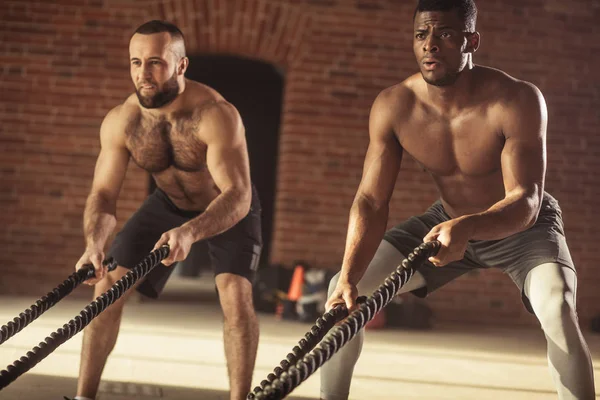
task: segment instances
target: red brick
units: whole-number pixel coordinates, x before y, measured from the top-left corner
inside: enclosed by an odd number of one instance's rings
[[[127,41],[136,25],[150,18],[166,18],[178,23],[188,38],[188,52],[210,52],[242,55],[272,62],[285,69],[286,79],[280,143],[272,262],[289,264],[296,258],[309,259],[316,267],[339,268],[344,246],[349,211],[359,181],[368,140],[368,112],[374,98],[382,89],[417,71],[411,44],[413,3],[365,0],[359,2],[235,0],[158,1],[147,9],[133,5],[116,11],[117,2],[61,0],[34,4],[11,2],[0,30],[0,91],[0,117],[1,135],[0,180],[3,188],[0,201],[4,208],[0,233],[9,249],[10,268],[0,266],[3,277],[0,292],[39,294],[33,285],[26,285],[14,268],[50,279],[70,270],[82,251],[81,217],[99,147],[98,128],[107,111],[125,99],[132,91],[127,64]],[[584,57],[600,47],[590,39],[598,31],[590,16],[578,11],[588,3],[578,0],[566,8],[551,0],[523,5],[517,9],[498,2],[481,3],[479,24],[484,40],[474,59],[535,83],[545,95],[550,112],[547,189],[561,201],[568,240],[579,271],[579,303],[582,326],[600,312],[600,296],[595,289],[600,281],[600,273],[596,267],[596,234],[600,229],[600,219],[596,212],[599,182],[600,120],[593,104],[600,96],[600,83],[591,62]],[[537,325],[534,318],[523,309],[518,292],[507,277],[495,271],[485,271],[452,283],[427,300],[439,322]],[[406,156],[390,206],[389,227],[423,210],[436,199],[437,193],[429,178],[410,157]],[[119,201],[119,227],[145,197],[147,174],[132,164]],[[533,26],[552,27],[541,31]]]

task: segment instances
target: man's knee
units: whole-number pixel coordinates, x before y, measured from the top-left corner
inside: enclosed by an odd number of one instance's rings
[[[114,323],[118,324],[120,322],[124,307],[127,300],[135,290],[137,284],[128,290],[122,293],[120,297],[89,323],[94,327],[105,326]],[[113,271],[109,272],[104,279],[94,285],[94,299],[96,299],[111,289],[129,270],[123,267],[118,267]]]
[[[574,298],[574,294],[566,284],[558,282],[550,285],[539,290],[538,295],[530,299],[533,309],[542,327],[547,334],[562,331],[566,325],[565,324],[575,320]]]
[[[119,266],[115,270],[108,273],[104,279],[97,283],[94,287],[94,299],[102,295],[111,289],[129,270],[129,269]],[[114,312],[122,310],[126,301],[136,289],[139,284],[139,281],[134,286],[123,292],[119,298],[111,306],[106,309],[106,312]]]
[[[235,321],[242,320],[254,315],[254,308],[252,298],[252,286],[249,280],[241,276],[228,273],[223,273],[216,276],[216,284],[223,313],[226,319]]]
[[[549,327],[555,323],[560,323],[571,316],[575,311],[572,306],[572,302],[568,300],[574,295],[568,291],[563,291],[556,289],[558,290],[549,290],[543,302],[534,307],[535,312],[543,327]]]

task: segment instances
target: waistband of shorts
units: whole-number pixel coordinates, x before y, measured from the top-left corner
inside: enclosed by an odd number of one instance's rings
[[[170,209],[177,214],[187,218],[193,218],[203,213],[206,210],[187,210],[179,208],[170,198],[166,192],[161,189],[157,187],[152,195],[157,197],[163,202],[167,204]],[[257,190],[253,184],[252,187],[252,195],[251,206],[249,214],[261,214],[261,208]]]
[[[544,191],[542,197],[542,203],[540,207],[540,215],[543,215],[546,211],[562,213],[560,206],[556,198],[549,194],[548,192]],[[452,219],[451,218],[446,211],[440,199],[438,199],[430,206],[430,210],[440,212],[448,219]]]
[[[161,189],[157,187],[154,192],[153,195],[168,206],[173,212],[183,217],[189,218],[193,218],[203,213],[205,210],[187,210],[179,208],[170,198],[166,192]]]

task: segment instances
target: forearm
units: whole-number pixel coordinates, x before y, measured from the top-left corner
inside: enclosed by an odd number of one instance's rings
[[[221,193],[212,201],[204,212],[198,216],[187,222],[182,227],[188,228],[195,242],[217,235],[231,228],[247,215],[249,211],[251,200],[251,191],[246,192],[238,189],[229,189]]]
[[[87,248],[96,248],[103,249],[109,237],[116,225],[116,204],[107,199],[99,193],[93,193],[88,196],[84,213],[84,235]]]
[[[535,223],[541,203],[541,194],[536,191],[533,193],[520,192],[508,195],[502,200],[496,203],[487,210],[480,213],[468,215],[463,217],[470,224],[471,230],[470,240],[499,240],[527,229]]]
[[[340,280],[356,284],[360,281],[365,272],[377,249],[385,232],[387,221],[389,208],[387,205],[380,208],[376,208],[366,199],[361,197],[357,197],[354,202],[351,210],[343,264],[340,276]]]

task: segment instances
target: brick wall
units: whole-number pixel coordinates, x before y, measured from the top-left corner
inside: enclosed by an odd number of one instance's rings
[[[173,20],[186,33],[189,53],[226,53],[265,60],[286,69],[286,80],[281,131],[272,262],[288,263],[300,257],[325,268],[338,268],[342,256],[348,213],[360,176],[367,140],[368,110],[378,92],[417,71],[411,44],[413,2],[378,0],[219,0],[169,1],[63,0],[52,3],[5,1],[0,26],[0,229],[4,262],[0,266],[0,293],[41,294],[69,272],[82,251],[81,216],[98,150],[98,128],[105,113],[131,93],[126,49],[131,30],[147,19],[160,18]],[[599,115],[600,80],[591,66],[599,63],[599,29],[594,22],[600,15],[599,6],[591,9],[589,1],[528,0],[515,3],[488,0],[479,2],[482,46],[474,61],[490,65],[538,85],[546,97],[550,113],[547,189],[562,202],[569,242],[579,273],[579,309],[584,328],[600,310],[600,297],[594,288],[600,284],[594,248],[600,221],[593,209],[598,193]],[[438,321],[535,324],[534,319],[522,309],[517,291],[509,279],[494,271],[466,276],[428,299]],[[437,196],[428,178],[408,156],[404,161],[391,206],[390,225],[424,210]],[[132,165],[119,202],[119,225],[132,213],[146,194],[146,174]]]

